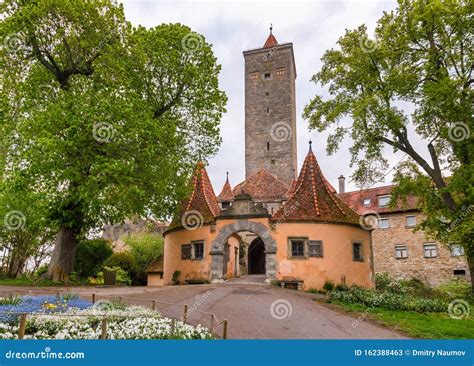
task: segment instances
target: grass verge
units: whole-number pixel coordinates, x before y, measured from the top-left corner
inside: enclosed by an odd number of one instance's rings
[[[434,339],[474,339],[474,318],[472,315],[461,319],[453,319],[446,313],[426,313],[426,314],[408,311],[401,311],[389,310],[381,308],[368,308],[361,305],[340,303],[340,302],[328,304],[323,302],[323,304],[337,310],[352,314],[355,318],[354,326],[368,319],[377,323],[415,338]]]

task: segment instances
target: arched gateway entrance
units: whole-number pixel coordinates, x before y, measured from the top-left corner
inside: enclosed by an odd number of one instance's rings
[[[248,274],[265,274],[266,270],[265,265],[265,247],[263,242],[260,238],[256,238],[250,243],[248,250]]]
[[[253,241],[252,245],[258,238],[261,243],[260,251],[264,249],[264,271],[262,271],[266,276],[266,280],[271,280],[276,278],[276,242],[271,236],[267,227],[260,223],[247,220],[237,220],[235,223],[226,225],[221,228],[216,238],[212,243],[211,250],[212,261],[211,266],[211,281],[218,282],[223,280],[225,245],[230,236],[239,232],[247,231],[253,233],[259,237]]]

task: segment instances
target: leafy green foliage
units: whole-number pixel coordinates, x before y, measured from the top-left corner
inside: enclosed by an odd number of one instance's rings
[[[129,248],[131,256],[132,256],[136,265],[136,276],[135,274],[134,282],[144,285],[147,279],[146,268],[153,262],[163,257],[163,239],[160,234],[154,233],[143,232],[133,234],[123,239]]]
[[[104,263],[104,267],[118,267],[125,271],[128,275],[128,276],[132,278],[136,276],[137,270],[137,265],[134,258],[130,253],[126,251],[116,252],[111,255]]]
[[[75,270],[80,277],[88,277],[97,273],[102,267],[105,261],[113,254],[113,250],[111,244],[107,241],[103,239],[93,239],[89,240],[85,240],[81,241],[77,249],[75,264]]]
[[[50,276],[64,279],[71,271],[77,242],[91,229],[97,229],[106,224],[121,222],[126,218],[152,216],[163,219],[170,216],[189,188],[187,184],[198,159],[206,160],[215,153],[220,143],[219,122],[225,110],[226,97],[218,85],[219,65],[204,37],[179,24],[160,25],[152,29],[134,28],[124,19],[123,6],[108,0],[55,0],[28,2],[17,0],[6,0],[0,4],[0,40],[18,36],[21,46],[14,50],[4,47],[0,50],[1,108],[0,114],[2,178],[12,184],[21,180],[29,191],[40,193],[46,202],[48,223],[59,230],[61,241],[57,243],[49,272]],[[196,40],[195,46],[190,47],[186,42],[190,37]]]
[[[474,65],[473,60],[474,50],[473,25],[474,2],[467,0],[399,0],[397,9],[383,14],[377,23],[374,38],[370,38],[365,25],[348,31],[338,40],[338,48],[325,51],[322,69],[313,76],[313,81],[328,87],[329,98],[318,95],[305,107],[304,116],[309,119],[310,128],[320,131],[330,130],[327,149],[330,154],[337,151],[343,138],[350,136],[353,142],[351,149],[351,164],[357,168],[352,178],[360,187],[380,182],[388,168],[387,151],[406,153],[408,160],[396,167],[395,182],[399,184],[393,195],[392,205],[404,203],[408,195],[415,195],[426,218],[419,226],[442,243],[459,243],[464,246],[471,271],[474,274],[474,188],[473,140],[474,136]],[[418,148],[420,140],[426,143],[426,147]]]
[[[326,280],[323,286],[323,290],[327,292],[333,291],[335,287],[335,286],[334,282],[330,280]]]

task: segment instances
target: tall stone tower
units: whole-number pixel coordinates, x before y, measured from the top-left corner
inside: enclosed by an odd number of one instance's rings
[[[270,28],[270,34],[262,48],[254,49],[243,52],[245,63],[245,151],[246,179],[253,174],[263,168],[285,182],[290,183],[295,176],[297,168],[295,87],[296,72],[292,42],[279,45]]]

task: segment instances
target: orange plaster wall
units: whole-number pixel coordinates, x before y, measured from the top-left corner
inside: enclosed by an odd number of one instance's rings
[[[360,228],[351,226],[307,223],[281,223],[276,226],[275,230],[271,232],[272,236],[277,242],[277,255],[278,267],[277,278],[281,280],[283,276],[290,276],[304,280],[303,287],[306,291],[310,288],[321,289],[327,279],[337,284],[341,282],[341,276],[345,274],[347,285],[355,284],[366,287],[373,287],[372,270],[370,266],[371,261],[370,240],[370,233]],[[323,258],[293,259],[288,259],[288,237],[307,237],[311,240],[323,240]],[[359,240],[363,242],[364,262],[352,261],[352,240]]]
[[[198,279],[209,280],[211,258],[210,251],[211,244],[217,233],[211,233],[210,225],[205,225],[194,230],[180,230],[171,232],[166,235],[164,241],[164,284],[170,284],[172,277],[174,271],[178,270],[182,273],[179,278],[180,283],[184,283],[186,279]],[[189,243],[200,240],[204,240],[204,260],[181,260],[181,245]]]

